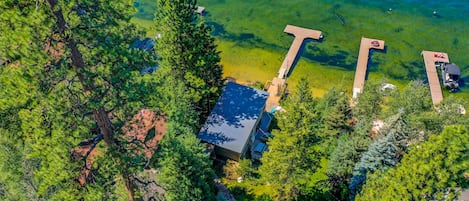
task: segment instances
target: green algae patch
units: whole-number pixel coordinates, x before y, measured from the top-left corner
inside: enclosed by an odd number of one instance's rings
[[[225,70],[224,75],[245,82],[259,82],[264,83],[276,76],[285,55],[293,40],[293,36],[284,33],[283,29],[289,24],[322,31],[324,36],[322,42],[312,41],[306,42],[296,65],[287,81],[291,90],[294,88],[299,77],[306,74],[314,88],[313,93],[316,97],[332,86],[343,86],[344,90],[351,90],[358,54],[360,38],[364,37],[380,39],[386,41],[386,50],[382,52],[372,51],[369,66],[369,79],[381,79],[385,76],[389,82],[395,84],[400,88],[411,80],[427,80],[423,59],[419,52],[425,50],[447,52],[451,61],[460,65],[463,79],[469,81],[469,61],[466,55],[469,50],[469,19],[465,16],[469,11],[469,4],[456,0],[449,0],[442,3],[436,3],[422,0],[388,1],[369,2],[364,0],[350,1],[341,0],[335,1],[326,0],[316,1],[297,0],[293,1],[272,1],[264,0],[254,1],[200,0],[198,4],[205,7],[204,21],[215,29],[212,33],[217,39],[222,60]],[[151,5],[144,8],[139,8],[138,18],[149,18]],[[456,96],[469,98],[469,89],[466,84]],[[152,4],[150,0],[138,0],[142,4]],[[433,15],[433,10],[437,10],[439,15]],[[449,94],[443,89],[445,97]]]

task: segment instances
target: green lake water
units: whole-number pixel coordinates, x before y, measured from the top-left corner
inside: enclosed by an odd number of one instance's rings
[[[266,82],[277,76],[278,70],[294,38],[282,31],[289,24],[322,31],[325,38],[320,42],[311,40],[306,42],[296,65],[287,81],[292,88],[300,76],[308,76],[313,86],[313,94],[322,95],[330,86],[339,86],[351,92],[361,36],[384,40],[386,44],[386,51],[382,52],[376,51],[372,52],[368,67],[369,73],[368,79],[385,79],[401,88],[410,80],[420,79],[426,80],[424,63],[420,51],[425,50],[447,52],[451,62],[456,63],[461,68],[462,76],[466,81],[466,85],[455,95],[469,97],[469,25],[469,0],[459,0],[433,1],[427,0],[375,1],[353,0],[346,1],[340,0],[259,0],[255,1],[239,0],[200,0],[198,4],[206,8],[205,21],[214,28],[213,34],[216,38],[225,69],[224,75],[245,82]],[[139,11],[134,20],[144,26],[150,26],[157,1],[137,0],[136,6]],[[438,12],[435,16],[432,11]]]

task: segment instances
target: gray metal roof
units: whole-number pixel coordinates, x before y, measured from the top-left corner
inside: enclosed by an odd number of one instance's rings
[[[447,63],[449,64],[445,64],[445,66],[447,70],[448,73],[452,75],[460,75],[460,70],[458,66],[452,63]]]
[[[231,82],[229,82],[226,86],[220,98],[202,128],[197,137],[204,141],[235,152],[241,153],[247,140],[249,140],[249,135],[264,108],[268,96],[267,92],[258,90]]]

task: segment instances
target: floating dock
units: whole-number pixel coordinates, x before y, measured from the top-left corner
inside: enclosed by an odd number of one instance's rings
[[[323,37],[321,31],[313,30],[305,28],[295,26],[291,25],[287,25],[284,30],[284,32],[291,34],[295,36],[295,38],[278,72],[278,77],[276,77],[270,82],[266,84],[267,91],[269,92],[269,96],[267,100],[265,110],[269,112],[275,107],[279,106],[279,102],[286,88],[286,79],[293,65],[299,51],[305,39],[315,39],[319,40]]]
[[[440,62],[449,63],[449,58],[447,53],[440,52],[426,51],[422,51],[422,55],[424,59],[430,90],[433,104],[435,105],[439,103],[443,100],[443,97],[436,66],[436,62]]]
[[[353,90],[353,98],[357,98],[359,94],[363,92],[363,89],[366,76],[369,54],[370,49],[375,49],[384,50],[385,45],[383,40],[372,39],[368,38],[362,37],[360,47],[357,64],[354,81]]]

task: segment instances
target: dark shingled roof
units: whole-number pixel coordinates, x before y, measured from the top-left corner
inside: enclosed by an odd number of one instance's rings
[[[198,135],[199,139],[218,146],[238,153],[242,152],[243,148],[249,137],[250,133],[254,126],[265,105],[268,96],[267,92],[258,90],[231,82],[229,82],[225,88],[223,93],[205,123]]]

